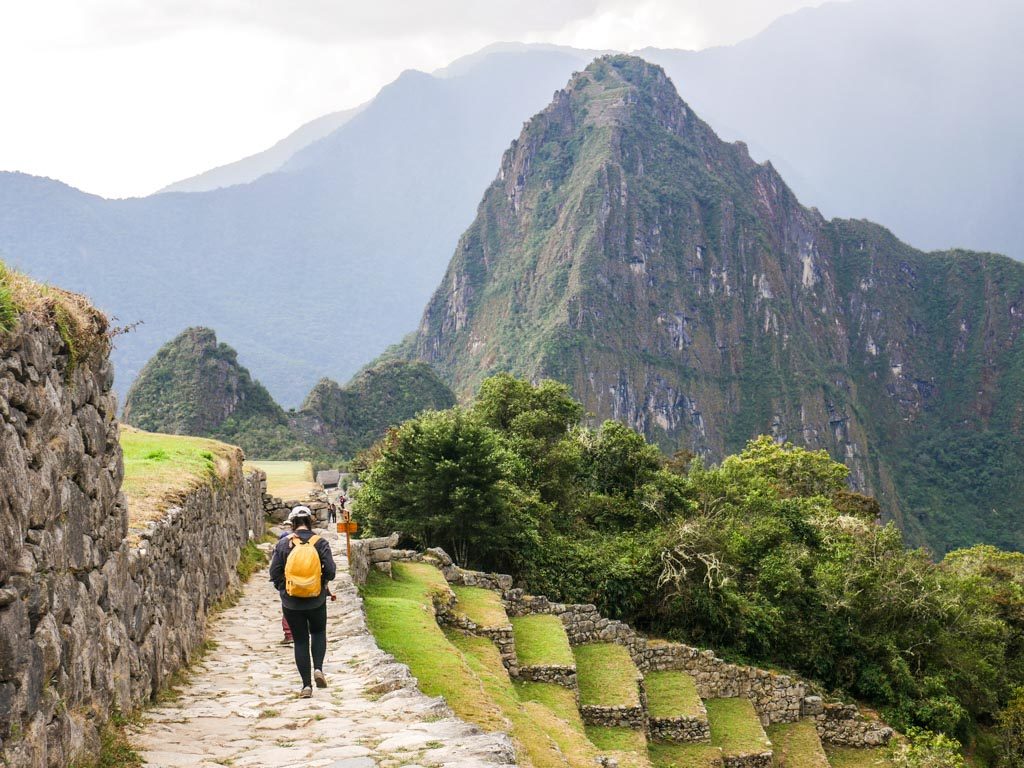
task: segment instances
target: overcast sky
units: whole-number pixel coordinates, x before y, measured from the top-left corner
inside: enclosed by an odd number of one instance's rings
[[[549,42],[598,49],[633,50],[648,46],[696,49],[735,42],[757,33],[779,16],[823,0],[322,0],[0,0],[0,168],[53,177],[107,198],[147,194],[171,182],[264,149],[313,117],[364,102],[406,68],[430,71],[495,41]]]

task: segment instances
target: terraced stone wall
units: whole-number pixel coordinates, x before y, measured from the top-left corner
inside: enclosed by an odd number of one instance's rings
[[[209,608],[239,580],[235,571],[241,546],[264,525],[258,475],[242,476],[240,451],[228,478],[185,493],[163,518],[130,533],[126,502],[120,490],[123,473],[111,364],[105,356],[73,362],[69,348],[53,326],[25,315],[13,332],[0,332],[0,762],[9,768],[65,767],[98,753],[100,728],[114,710],[132,711],[152,696],[203,640]]]

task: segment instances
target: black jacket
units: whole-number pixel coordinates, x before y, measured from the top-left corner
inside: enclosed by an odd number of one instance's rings
[[[310,598],[291,597],[285,590],[285,563],[292,550],[290,535],[280,537],[273,553],[269,569],[270,580],[278,590],[284,607],[290,610],[307,610],[317,608],[325,604],[328,595],[327,584],[336,577],[336,567],[330,547],[329,542],[322,538],[314,545],[319,555],[322,569],[322,584],[320,596]],[[311,531],[300,529],[296,533],[303,542],[307,541],[314,535]]]

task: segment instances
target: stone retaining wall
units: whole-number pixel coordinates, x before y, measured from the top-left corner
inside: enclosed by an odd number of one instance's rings
[[[710,725],[706,715],[703,719],[692,717],[673,717],[669,718],[657,717],[650,717],[648,721],[648,729],[651,739],[682,743],[710,741]]]
[[[678,643],[651,641],[625,623],[603,617],[594,605],[555,603],[542,596],[527,595],[523,590],[512,588],[511,576],[467,570],[458,567],[442,549],[432,548],[418,558],[436,563],[449,583],[479,586],[500,592],[510,617],[542,613],[560,616],[571,645],[599,642],[614,642],[627,648],[640,672],[681,670],[693,677],[701,699],[745,697],[751,700],[764,726],[776,723],[793,722],[803,716],[815,717],[818,732],[824,741],[841,745],[874,746],[887,743],[894,731],[879,721],[864,719],[855,705],[823,705],[806,682],[792,676],[749,666],[731,664],[717,657],[713,651],[700,649]],[[751,757],[755,768],[762,758],[756,755]],[[532,673],[521,667],[520,675]],[[688,731],[690,727],[680,725],[681,731]]]
[[[551,683],[574,690],[578,692],[578,681],[576,668],[572,666],[548,665],[537,665],[533,666],[523,666],[519,668],[519,678],[525,681]]]
[[[25,315],[14,332],[0,334],[0,568],[0,761],[9,768],[64,767],[97,754],[100,728],[114,710],[132,711],[149,699],[203,642],[208,609],[237,582],[236,567],[241,546],[264,525],[259,475],[242,476],[240,451],[226,479],[188,491],[161,519],[129,534],[128,512],[120,488],[123,472],[111,365],[105,356],[80,360],[72,370],[67,346],[53,326]]]
[[[364,585],[370,569],[372,567],[391,576],[391,563],[394,558],[394,548],[399,540],[399,533],[394,533],[387,537],[381,537],[352,540],[349,564],[349,572],[354,584],[358,586]]]
[[[583,722],[588,725],[615,727],[625,727],[637,730],[646,730],[647,720],[644,708],[640,705],[628,706],[614,706],[580,705],[579,709]]]
[[[766,752],[738,755],[729,755],[723,756],[723,764],[724,768],[772,768],[773,764],[773,755],[771,751]]]

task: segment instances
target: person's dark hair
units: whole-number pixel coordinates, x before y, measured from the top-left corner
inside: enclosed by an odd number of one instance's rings
[[[293,530],[299,530],[300,528],[304,528],[308,530],[312,530],[312,518],[304,515],[294,518],[292,524]]]

